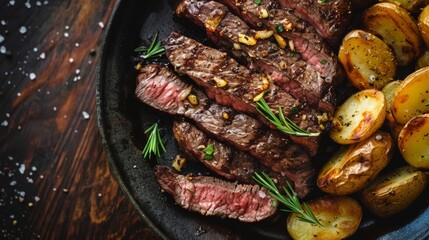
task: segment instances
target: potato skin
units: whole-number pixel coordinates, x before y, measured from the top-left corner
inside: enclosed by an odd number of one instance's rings
[[[345,70],[348,79],[355,87],[361,90],[374,88],[376,89],[380,89],[389,82],[392,81],[396,71],[396,64],[393,52],[391,50],[387,44],[373,34],[360,30],[354,30],[347,34],[344,38],[339,50],[338,57]]]
[[[408,12],[415,13],[421,10],[419,9],[427,4],[427,0],[383,0],[380,2],[389,2],[398,5],[402,8],[408,11]]]
[[[351,236],[358,228],[362,218],[362,208],[356,200],[346,196],[326,196],[308,202],[309,207],[324,227],[322,227],[312,224],[303,222],[298,219],[298,215],[294,213],[290,214],[287,220],[287,229],[291,237],[297,240],[320,239],[326,240],[327,239],[344,239]]]
[[[348,146],[347,148],[343,148],[336,153],[331,158],[322,168],[317,179],[317,186],[324,192],[336,195],[344,195],[353,193],[360,190],[378,175],[381,170],[389,163],[392,155],[393,141],[389,134],[381,131],[378,131],[369,138],[362,142]]]
[[[429,5],[427,6],[426,6],[420,14],[418,20],[418,26],[420,30],[423,40],[427,48],[429,48]]]
[[[429,169],[429,114],[423,114],[412,119],[407,123],[401,131],[399,135],[398,142],[398,146],[401,153],[406,162],[412,166],[418,168]]]
[[[390,109],[392,100],[394,95],[396,91],[399,87],[401,83],[402,82],[398,80],[388,83],[382,90],[382,91],[386,99],[387,106],[386,111],[385,124],[390,130],[391,135],[393,138],[395,142],[396,142],[399,136],[399,134],[404,125],[402,124],[398,124],[394,118],[392,113]]]
[[[363,15],[363,22],[366,30],[373,33],[378,36],[392,48],[395,55],[398,66],[407,66],[412,61],[416,59],[420,54],[422,42],[419,30],[417,24],[407,11],[393,3],[383,2],[384,3],[379,3],[372,6],[365,11]]]
[[[401,124],[405,124],[412,118],[421,114],[429,113],[429,106],[424,105],[429,99],[429,67],[425,67],[414,72],[406,77],[402,82],[396,91],[392,99],[391,108],[390,110],[394,117],[397,123]]]
[[[382,92],[374,89],[368,89],[356,93],[350,97],[340,106],[339,106],[334,115],[332,122],[332,126],[329,135],[331,139],[340,144],[353,144],[364,140],[370,136],[381,127],[385,119],[386,111],[386,100]]]
[[[425,173],[410,166],[406,166],[395,170],[392,172],[386,175],[378,177],[375,181],[366,187],[361,193],[361,199],[363,204],[376,215],[380,217],[388,217],[405,209],[411,205],[423,191],[427,184],[427,177]]]

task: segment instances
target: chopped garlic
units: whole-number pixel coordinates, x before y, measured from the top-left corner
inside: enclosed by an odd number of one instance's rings
[[[255,45],[257,42],[255,38],[250,36],[245,35],[240,33],[238,37],[238,41],[241,43],[251,46]]]

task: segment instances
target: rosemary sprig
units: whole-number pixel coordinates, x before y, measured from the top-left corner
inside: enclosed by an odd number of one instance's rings
[[[425,106],[429,106],[429,101],[425,103]]]
[[[311,133],[303,129],[298,126],[291,120],[283,115],[283,113],[280,107],[279,108],[279,116],[277,117],[270,108],[266,102],[262,97],[261,99],[256,102],[258,112],[262,115],[271,123],[279,129],[279,130],[292,135],[309,137],[318,136],[321,134],[319,133]]]
[[[150,58],[157,57],[158,57],[165,53],[165,49],[164,48],[161,44],[161,42],[157,41],[158,35],[158,33],[156,33],[149,47],[142,46],[135,49],[134,51],[137,52],[145,52],[139,57],[141,57],[146,60]]]
[[[285,191],[286,196],[281,194],[273,180],[264,172],[261,174],[255,173],[253,177],[257,183],[269,190],[269,194],[287,207],[287,209],[282,209],[283,211],[300,214],[302,215],[297,217],[301,221],[317,225],[323,227],[323,226],[306,203],[300,204],[299,200],[297,197],[297,193],[294,191],[289,182],[287,182],[288,188],[283,187],[284,193]]]
[[[142,152],[144,158],[146,158],[148,155],[150,159],[153,153],[156,157],[160,157],[161,153],[161,151],[164,152],[166,151],[164,144],[164,143],[160,134],[158,124],[154,123],[143,133],[148,134],[149,134],[149,136],[145,146]]]

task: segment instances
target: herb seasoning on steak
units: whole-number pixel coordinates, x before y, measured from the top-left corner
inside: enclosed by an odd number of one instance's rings
[[[318,34],[312,25],[294,15],[292,12],[285,9],[281,9],[278,2],[269,0],[261,0],[260,3],[256,3],[252,0],[215,0],[228,6],[248,24],[255,28],[263,29],[267,28],[273,30],[284,38],[292,41],[293,46],[305,61],[313,66],[316,70],[320,72],[327,82],[334,82],[339,80],[343,76],[341,67],[335,54]],[[261,16],[261,11],[268,11],[267,17]]]
[[[315,169],[309,157],[300,146],[293,143],[287,136],[277,131],[271,130],[255,119],[245,114],[236,112],[232,109],[228,107],[216,104],[206,97],[202,92],[181,80],[167,68],[157,65],[146,65],[141,69],[137,79],[137,86],[135,92],[137,98],[144,103],[169,114],[183,116],[195,122],[199,128],[214,137],[242,151],[250,153],[254,157],[273,172],[278,173],[290,180],[299,197],[303,197],[310,192],[314,185]],[[194,96],[192,97],[198,101],[190,101],[190,96]],[[229,115],[225,119],[225,113]]]
[[[257,185],[249,185],[227,182],[213,177],[203,176],[185,176],[176,174],[166,166],[161,165],[157,165],[154,170],[155,178],[163,190],[173,196],[177,204],[186,209],[191,211],[198,212],[203,215],[212,215],[227,218],[237,219],[244,222],[258,222],[271,216],[276,212],[278,203],[277,200],[270,196],[265,188],[262,188]]]
[[[176,9],[176,14],[191,20],[195,24],[205,28],[208,36],[212,41],[222,48],[227,49],[237,57],[245,60],[249,68],[253,70],[261,70],[272,78],[275,84],[298,100],[303,104],[309,104],[314,108],[319,109],[321,113],[325,112],[331,117],[335,108],[335,96],[324,96],[332,93],[331,88],[333,87],[331,83],[326,82],[319,72],[315,70],[312,66],[301,59],[300,55],[286,48],[282,49],[276,44],[266,39],[258,39],[254,45],[249,45],[238,42],[240,34],[252,37],[259,33],[250,28],[243,20],[229,12],[227,7],[217,2],[206,0],[183,0],[178,5]]]
[[[263,97],[273,112],[277,113],[280,106],[285,115],[291,119],[303,129],[309,132],[321,132],[325,127],[318,117],[322,115],[316,111],[301,103],[275,85],[270,83],[269,79],[265,74],[253,73],[250,70],[239,64],[225,53],[215,49],[206,46],[194,40],[174,32],[165,40],[164,45],[167,57],[178,73],[185,74],[205,89],[209,97],[222,105],[231,106],[238,111],[253,114],[259,117],[263,122],[268,123],[257,111],[256,106],[256,101]],[[312,156],[316,154],[320,138],[318,137],[299,137],[291,136],[292,140],[306,148]],[[273,125],[267,124],[269,126],[275,128]]]

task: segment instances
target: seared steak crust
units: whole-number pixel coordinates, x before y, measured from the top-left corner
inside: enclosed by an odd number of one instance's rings
[[[283,113],[294,121],[302,128],[311,132],[321,132],[320,126],[317,116],[321,114],[315,110],[304,105],[287,93],[278,88],[278,86],[271,84],[268,78],[263,74],[255,73],[251,73],[250,70],[239,64],[233,59],[227,56],[227,54],[215,49],[203,45],[194,40],[173,32],[166,40],[164,45],[168,59],[178,73],[185,74],[205,89],[209,97],[222,105],[231,106],[238,111],[257,115],[261,120],[266,122],[264,118],[257,113],[255,99],[263,95],[266,102],[273,112],[278,112],[279,107],[282,109]],[[319,138],[315,137],[292,137],[292,140],[303,146],[309,151],[310,155],[315,155],[317,151]],[[223,81],[227,84],[223,86],[218,86],[218,81]]]
[[[173,124],[173,131],[175,138],[183,152],[187,155],[187,157],[201,162],[212,171],[224,177],[229,180],[235,180],[246,183],[255,183],[252,177],[254,172],[260,172],[260,167],[256,160],[249,154],[234,149],[209,137],[197,128],[188,122],[184,121],[175,121]],[[206,146],[214,145],[214,151],[212,159],[205,159],[206,154],[203,150]]]
[[[161,165],[157,165],[154,170],[155,178],[164,191],[172,195],[177,204],[186,209],[191,211],[198,212],[203,215],[212,215],[227,218],[237,219],[244,222],[257,222],[272,216],[276,211],[277,201],[268,194],[266,188],[261,188],[257,185],[247,185],[228,182],[216,178],[205,176],[185,176],[176,174],[166,166]]]
[[[311,64],[314,68],[322,74],[326,82],[331,83],[335,81],[342,75],[340,66],[334,53],[317,33],[313,26],[301,19],[297,17],[289,10],[285,9],[281,9],[280,5],[274,0],[261,0],[259,4],[251,0],[215,0],[229,6],[237,15],[241,16],[243,20],[253,27],[263,29],[267,28],[275,31],[286,39],[292,40],[295,49],[307,63]],[[260,17],[261,8],[267,10],[269,17],[265,18]]]
[[[289,138],[285,135],[267,128],[257,120],[245,114],[238,113],[228,107],[215,104],[205,96],[202,92],[197,89],[191,90],[192,86],[178,79],[169,69],[156,65],[147,65],[141,69],[137,79],[137,86],[135,92],[137,98],[141,101],[157,109],[170,114],[183,116],[195,122],[199,128],[214,137],[254,156],[261,163],[274,172],[276,172],[288,178],[294,185],[296,191],[300,197],[304,197],[311,189],[313,185],[315,170],[308,156],[301,147],[291,142]],[[194,105],[186,98],[191,91],[198,99],[198,104]],[[225,112],[229,116],[225,119]]]
[[[257,40],[255,45],[240,44],[238,38],[239,34],[243,34],[249,36],[255,35],[255,33],[243,20],[229,12],[227,7],[217,2],[206,0],[182,0],[176,8],[176,14],[189,19],[197,25],[205,28],[208,36],[211,40],[219,46],[226,49],[231,49],[230,52],[239,58],[246,59],[249,69],[261,70],[268,75],[282,89],[304,104],[308,103],[313,107],[327,113],[328,115],[332,115],[335,107],[335,102],[329,102],[323,103],[323,95],[330,94],[329,88],[333,88],[331,84],[326,82],[319,72],[318,72],[310,65],[303,61],[299,55],[289,50],[288,48],[282,49],[276,44],[268,40],[262,39]],[[327,99],[335,99],[334,96]]]
[[[280,5],[284,8],[294,9],[293,13],[312,24],[320,35],[325,39],[332,44],[337,44],[346,30],[351,19],[351,1],[347,0],[330,0],[326,1],[314,0],[279,0]]]

